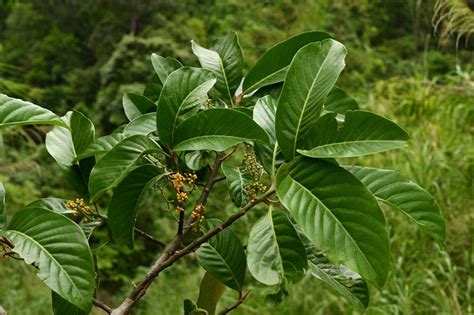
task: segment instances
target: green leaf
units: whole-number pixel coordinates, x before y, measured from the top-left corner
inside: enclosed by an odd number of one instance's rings
[[[151,61],[154,69],[161,82],[164,84],[171,73],[180,68],[184,66],[177,60],[173,58],[167,57],[166,58],[158,55],[154,53],[152,53],[151,57]]]
[[[156,131],[156,113],[149,113],[147,114],[141,115],[135,118],[126,125],[122,133],[128,136],[131,135],[148,135]]]
[[[73,304],[70,303],[57,294],[53,291],[52,294],[52,306],[54,315],[87,315],[88,313],[78,308]]]
[[[8,126],[15,126],[39,124],[55,125],[67,127],[61,119],[55,114],[49,110],[33,104],[33,103],[10,97],[4,94],[0,94],[0,128]]]
[[[156,116],[156,124],[161,143],[173,145],[175,138],[175,130],[177,126],[181,121],[180,116],[190,111],[197,110],[207,99],[207,93],[212,87],[216,81],[212,72],[202,69],[185,67],[177,70],[171,74],[166,81],[159,99]]]
[[[322,32],[313,31],[299,34],[277,44],[272,47],[262,55],[246,76],[243,83],[243,90],[246,95],[262,87],[284,81],[288,67],[297,51],[308,44],[330,38],[329,34]]]
[[[154,102],[158,101],[161,92],[163,87],[163,85],[159,78],[157,74],[155,73],[147,84],[143,92],[143,95]]]
[[[427,191],[398,172],[391,170],[363,167],[346,167],[354,175],[379,199],[388,205],[400,211],[406,215],[417,224],[423,227],[441,244],[445,241],[445,222],[436,203],[433,198]]]
[[[364,111],[346,111],[344,123],[342,127],[339,128],[334,114],[327,114],[321,117],[313,126],[305,140],[304,147],[310,150],[298,150],[302,155],[319,158],[341,158],[362,156],[385,151],[405,146],[405,142],[409,137],[405,131],[393,122],[376,114]]]
[[[34,201],[28,204],[25,208],[41,208],[45,209],[65,215],[65,214],[69,215],[72,214],[72,210],[67,207],[66,204],[66,199],[58,198],[53,198],[49,197],[51,198],[42,198]]]
[[[91,173],[89,181],[89,189],[92,200],[95,200],[102,192],[115,187],[131,172],[137,162],[144,154],[156,152],[162,152],[158,144],[146,136],[140,135],[134,135],[123,140],[115,146],[100,160],[96,164]]]
[[[232,32],[221,38],[209,49],[204,48],[192,41],[192,48],[193,52],[197,57],[202,67],[205,69],[211,70],[217,77],[216,88],[227,101],[229,101],[229,104],[233,104],[233,96],[242,78],[242,72],[244,64],[242,51],[236,33]]]
[[[120,183],[115,190],[112,198],[108,207],[108,226],[111,232],[113,239],[119,244],[126,245],[130,248],[133,248],[134,240],[134,231],[136,212],[138,206],[144,195],[155,181],[163,172],[161,169],[153,165],[143,165],[138,167],[128,174]]]
[[[184,158],[186,166],[190,169],[196,171],[200,170],[205,167],[210,163],[213,156],[212,152],[206,151],[192,151],[185,154],[185,158]]]
[[[334,112],[340,114],[345,114],[346,111],[351,110],[355,110],[359,109],[358,102],[353,98],[340,88],[336,86],[334,86],[327,96],[324,105],[324,110],[331,112]]]
[[[252,181],[252,176],[247,174],[243,174],[238,166],[233,165],[230,163],[224,162],[221,167],[223,171],[226,178],[230,195],[233,202],[237,207],[242,207],[246,205],[250,200],[249,196],[245,193],[245,186]]]
[[[293,282],[295,282],[302,278],[307,265],[307,259],[305,249],[293,225],[290,221],[287,215],[283,210],[270,206],[268,213],[264,216],[253,226],[249,236],[247,251],[247,261],[250,273],[260,282],[269,285],[275,285],[281,283],[284,277]]]
[[[245,141],[268,141],[268,137],[263,129],[251,119],[252,118],[241,112],[231,109],[216,108],[203,111],[189,118],[179,125],[176,131],[176,141],[177,145],[174,147],[174,151],[196,150],[208,150],[223,151],[235,145]]]
[[[219,301],[225,290],[225,286],[208,272],[206,272],[201,282],[200,286],[199,295],[197,303],[197,307],[206,311],[210,315],[214,315],[216,312],[216,308]]]
[[[5,197],[5,190],[2,182],[0,180],[0,231],[3,230],[6,223],[6,216]]]
[[[316,247],[326,253],[331,261],[345,264],[352,270],[360,274],[369,281],[381,287],[385,282],[389,268],[389,250],[388,235],[384,216],[373,196],[361,182],[352,174],[340,166],[322,160],[299,157],[290,163],[283,164],[279,169],[276,180],[276,191],[282,204],[289,210],[294,218],[311,240],[315,243]]]
[[[237,235],[232,229],[227,228],[213,237],[206,243],[201,246],[196,252],[197,259],[199,264],[214,277],[232,289],[241,292],[245,278],[246,266],[246,259],[243,247]],[[222,222],[216,219],[209,219],[204,222],[204,226],[206,230],[211,230],[219,226]]]
[[[296,149],[301,148],[305,137],[316,119],[320,116],[327,95],[333,87],[338,77],[345,65],[344,59],[346,54],[345,47],[340,43],[331,39],[327,39],[320,42],[313,43],[301,48],[295,56],[289,67],[279,100],[276,115],[276,131],[278,142],[283,154],[287,160],[291,160],[295,155]]]
[[[92,300],[95,286],[94,271],[92,256],[87,240],[83,232],[77,224],[60,214],[42,208],[28,207],[16,214],[8,225],[6,236],[16,245],[12,250],[20,255],[28,265],[36,263],[39,268],[38,277],[45,282],[48,287],[66,300],[84,311],[89,312],[92,306]]]
[[[90,144],[84,152],[77,157],[78,160],[93,156],[94,156],[106,153],[112,149],[115,145],[127,137],[127,135],[123,133],[114,133],[109,135],[98,138],[94,142]]]
[[[268,95],[257,100],[256,104],[253,111],[253,120],[261,127],[265,130],[268,136],[269,140],[267,143],[255,143],[254,147],[255,153],[264,168],[269,174],[273,174],[274,163],[281,152],[277,144],[275,125],[276,106],[276,102],[272,97]]]
[[[156,111],[156,105],[151,100],[144,96],[134,93],[124,93],[122,101],[125,114],[127,118],[131,121],[136,118],[142,115]]]

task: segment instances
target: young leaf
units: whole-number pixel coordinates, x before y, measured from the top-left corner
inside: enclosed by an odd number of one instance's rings
[[[68,128],[58,116],[49,110],[33,104],[33,103],[10,97],[4,94],[0,94],[0,128],[8,126],[15,126],[39,124],[56,125]]]
[[[86,312],[90,311],[95,287],[94,268],[91,252],[86,238],[83,232],[77,224],[60,214],[42,208],[28,207],[16,214],[8,225],[6,236],[16,245],[12,250],[21,256],[27,264],[36,263],[39,268],[38,277],[46,283],[50,288],[64,299]]]
[[[171,74],[166,81],[159,99],[156,116],[156,124],[161,143],[172,145],[175,139],[175,129],[181,121],[179,116],[185,113],[199,108],[207,99],[207,93],[212,87],[216,81],[212,72],[202,69],[185,67],[177,70]]]
[[[288,67],[297,51],[304,46],[310,43],[321,41],[330,38],[329,34],[322,32],[313,31],[299,34],[277,44],[272,47],[267,51],[261,57],[248,73],[243,82],[243,93],[248,94],[262,87],[284,81]]]
[[[340,114],[345,114],[346,111],[351,110],[355,110],[359,109],[358,102],[353,98],[340,88],[336,86],[334,86],[327,96],[324,105],[324,111],[334,112]]]
[[[222,169],[226,178],[230,195],[233,202],[237,207],[242,207],[247,204],[250,200],[249,196],[245,193],[245,185],[251,182],[252,177],[246,174],[243,174],[238,166],[231,165],[230,163],[224,162],[222,165]]]
[[[118,186],[115,190],[112,198],[108,207],[108,226],[111,232],[113,239],[119,244],[127,245],[129,248],[133,248],[134,238],[134,231],[136,210],[144,194],[162,172],[163,170],[153,165],[144,165],[138,167],[128,174]]]
[[[5,190],[2,182],[0,180],[0,231],[3,230],[6,223],[6,217],[5,198]]]
[[[134,93],[124,93],[122,101],[124,111],[127,118],[131,121],[136,118],[142,115],[156,111],[156,105],[151,100],[144,96]]]
[[[215,108],[203,111],[189,118],[179,125],[176,131],[176,138],[174,150],[178,151],[193,150],[208,150],[223,151],[235,145],[245,141],[268,141],[268,137],[264,130],[247,115],[236,110]]]
[[[91,173],[89,181],[89,189],[92,200],[95,200],[102,192],[115,187],[122,181],[133,168],[138,160],[145,154],[155,152],[162,152],[158,144],[146,136],[140,135],[134,135],[123,140],[115,146],[100,160],[96,164]]]
[[[284,277],[293,282],[298,281],[304,275],[304,271],[307,266],[307,259],[305,249],[293,225],[288,218],[287,214],[283,210],[270,206],[268,213],[264,216],[253,226],[249,236],[247,251],[247,261],[250,273],[260,282],[269,285],[275,285],[281,283]]]
[[[184,66],[177,60],[173,58],[168,57],[166,58],[161,56],[154,53],[152,53],[151,57],[151,61],[154,69],[162,84],[166,84],[165,83],[169,75],[176,70]]]
[[[87,315],[88,313],[82,310],[64,299],[53,291],[52,292],[52,302],[53,314],[56,315]]]
[[[206,311],[210,315],[215,315],[217,305],[225,289],[225,286],[208,272],[206,272],[201,282],[197,304],[197,307]]]
[[[148,135],[156,131],[156,113],[149,113],[147,114],[141,115],[135,118],[126,125],[122,133],[128,136],[133,135]]]
[[[331,39],[327,39],[320,42],[309,44],[298,51],[290,65],[288,71],[279,100],[276,115],[276,131],[278,142],[283,154],[287,160],[291,160],[295,155],[296,149],[301,148],[303,143],[304,138],[315,121],[320,115],[327,95],[333,87],[338,77],[345,65],[344,59],[346,54],[344,46],[338,42]]]
[[[198,263],[215,278],[234,290],[241,292],[245,278],[246,266],[246,259],[243,247],[238,237],[233,230],[227,228],[212,238],[206,243],[201,246],[196,252]],[[210,230],[219,226],[222,222],[216,219],[209,219],[204,222],[204,226],[206,230]]]
[[[346,111],[343,127],[339,128],[334,114],[327,114],[318,119],[309,132],[304,144],[304,148],[312,148],[308,150],[296,150],[301,154],[306,156],[320,158],[341,158],[362,156],[385,151],[405,146],[405,142],[409,137],[405,131],[393,122],[389,120],[370,112],[362,111]]]
[[[445,223],[439,209],[432,196],[426,191],[418,185],[405,177],[398,172],[391,170],[363,167],[346,167],[354,175],[379,199],[388,205],[400,211],[406,215],[417,224],[423,227],[441,244],[445,241]]]
[[[232,32],[221,38],[209,49],[200,46],[193,41],[192,42],[192,48],[193,52],[197,57],[202,67],[205,69],[211,70],[217,77],[216,88],[227,101],[232,105],[233,103],[233,96],[241,80],[244,64],[242,51],[236,33]]]
[[[289,210],[296,221],[315,244],[317,248],[325,252],[331,261],[343,263],[372,283],[381,286],[385,283],[389,267],[389,250],[388,235],[384,216],[373,196],[355,176],[340,166],[322,160],[299,157],[290,163],[283,164],[279,169],[276,180],[276,191],[282,204]]]
[[[114,134],[107,135],[99,138],[89,145],[85,151],[81,154],[76,157],[79,160],[89,157],[107,153],[109,151],[118,143],[128,136],[123,133],[112,133]]]

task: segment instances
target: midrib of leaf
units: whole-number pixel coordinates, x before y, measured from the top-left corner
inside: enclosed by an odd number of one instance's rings
[[[233,281],[236,285],[239,290],[240,291],[241,291],[241,287],[237,280],[237,278],[236,276],[221,254],[216,250],[214,246],[213,246],[208,243],[209,246],[216,254],[221,260],[224,264],[227,270],[228,270],[232,277]]]
[[[221,68],[221,70],[223,74],[224,79],[227,93],[232,107],[233,107],[234,103],[231,95],[229,86],[223,63],[222,59],[217,51],[216,52],[216,53],[219,57],[219,64]]]
[[[280,271],[279,276],[284,276],[283,260],[281,256],[280,247],[278,243],[277,238],[275,231],[274,223],[272,213],[272,209],[270,209],[270,210],[268,213],[270,221],[271,230],[273,237],[274,242],[277,249],[277,255],[279,271]],[[281,282],[281,278],[279,277],[280,279]]]
[[[295,180],[290,176],[289,176],[293,182],[294,183],[300,187],[309,194],[315,198],[318,202],[318,203],[322,205],[326,212],[328,212],[340,228],[344,231],[346,236],[351,240],[353,245],[355,246],[359,253],[359,255],[360,253],[367,264],[367,265],[371,267],[373,273],[377,274],[377,272],[373,269],[372,264],[368,260],[365,253],[361,250],[357,243],[341,222],[335,216],[330,209],[326,207],[326,205],[309,190],[297,181]]]
[[[306,151],[310,151],[314,149],[320,148],[333,147],[341,145],[355,144],[374,143],[388,143],[386,144],[394,143],[398,143],[402,146],[406,144],[404,140],[355,140],[353,141],[349,141],[337,142],[326,144],[320,145],[308,150],[303,150]]]
[[[268,75],[255,83],[251,86],[245,91],[242,92],[245,94],[250,91],[251,93],[255,88],[253,87],[257,86],[263,82],[275,76],[281,72],[282,72],[288,69],[289,67],[289,65],[288,65],[274,72],[269,75]]]
[[[229,139],[242,140],[247,140],[252,138],[242,137],[233,136],[225,135],[206,135],[204,136],[200,136],[189,138],[183,141],[178,143],[177,146],[184,144],[186,144],[189,142],[197,140],[201,140],[211,138],[211,139],[216,137]]]
[[[305,99],[301,113],[299,118],[298,121],[293,147],[292,154],[294,158],[295,154],[295,151],[297,147],[297,143],[299,136],[300,125],[301,125],[303,115],[304,115],[307,104],[311,93],[323,67],[327,60],[329,55],[329,53],[332,49],[332,47],[331,47],[323,61],[313,81]]]
[[[55,262],[55,265],[59,266],[60,268],[67,277],[72,285],[75,289],[76,293],[80,292],[79,288],[75,285],[74,281],[71,278],[69,274],[62,266],[45,248],[45,247],[28,235],[24,233],[17,230],[7,230],[7,232],[19,234],[30,240],[34,243],[38,245],[46,254],[46,255],[50,257],[53,262]],[[14,247],[12,251],[15,251]]]

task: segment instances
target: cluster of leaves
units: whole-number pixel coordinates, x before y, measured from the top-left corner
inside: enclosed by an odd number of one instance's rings
[[[87,240],[96,226],[106,224],[115,242],[133,247],[136,210],[145,193],[151,191],[157,195],[165,187],[176,192],[176,199],[168,201],[179,213],[177,236],[166,249],[196,252],[197,261],[206,272],[197,304],[189,300],[185,302],[185,313],[206,312],[213,315],[224,286],[238,291],[239,299],[230,311],[245,300],[244,283],[247,268],[257,281],[278,288],[270,298],[278,302],[288,293],[289,283],[298,283],[306,273],[327,283],[357,307],[366,308],[369,302],[368,282],[382,288],[390,268],[390,253],[387,224],[379,202],[399,211],[427,230],[441,246],[444,240],[444,221],[432,197],[419,186],[395,171],[343,164],[345,159],[372,154],[403,147],[409,135],[392,121],[371,112],[360,110],[356,101],[335,84],[345,65],[346,48],[324,32],[307,32],[294,36],[270,48],[243,77],[244,59],[237,35],[232,32],[207,49],[192,41],[192,50],[202,67],[183,66],[178,60],[153,54],[151,60],[155,74],[142,94],[126,93],[123,97],[123,107],[129,122],[108,135],[96,139],[94,125],[84,114],[73,110],[61,118],[48,110],[28,102],[0,94],[0,127],[34,124],[56,125],[46,136],[46,147],[78,194],[94,206],[99,200],[107,203],[107,216],[87,205],[83,200],[69,201],[53,198],[39,200],[29,205],[5,224],[4,201],[0,205],[0,224],[3,248],[7,255],[18,255],[30,264],[34,263],[39,269],[38,276],[53,290],[53,307],[56,314],[63,314],[67,308],[90,312],[97,287],[94,260]],[[227,179],[230,196],[240,211],[224,222],[211,218],[202,222],[205,202],[221,169]],[[239,236],[229,226],[259,202],[268,204],[268,211],[253,225],[245,250]],[[193,171],[207,181],[194,207],[189,205],[189,193],[200,188],[194,184]],[[225,160],[242,144],[251,149],[237,166]],[[261,196],[248,192],[249,182],[256,187]],[[174,256],[164,251],[164,260]],[[5,192],[0,185],[1,201]],[[268,198],[275,192],[276,200]],[[131,297],[141,297],[140,291]]]

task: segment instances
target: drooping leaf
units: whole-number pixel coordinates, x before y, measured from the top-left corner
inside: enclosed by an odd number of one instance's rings
[[[279,100],[276,115],[276,133],[279,145],[283,154],[287,160],[291,160],[295,155],[296,149],[301,148],[305,137],[316,119],[320,116],[327,95],[333,87],[338,77],[345,65],[344,59],[346,54],[344,46],[338,42],[331,39],[327,39],[320,42],[309,44],[298,51],[290,65],[288,71]]]
[[[167,57],[166,58],[161,56],[154,53],[151,56],[151,61],[154,69],[162,84],[164,84],[171,73],[180,68],[184,66],[177,60],[173,58]]]
[[[178,151],[193,150],[208,150],[223,151],[239,143],[246,141],[261,141],[266,142],[268,137],[264,130],[247,115],[232,109],[226,109],[216,108],[203,111],[189,118],[179,125],[176,131],[176,138],[174,150]]]
[[[116,187],[127,175],[134,167],[137,161],[145,154],[155,152],[161,152],[161,149],[158,144],[146,136],[140,135],[134,135],[123,140],[116,145],[100,160],[96,164],[91,173],[89,183],[89,189],[92,200],[95,200],[99,194],[109,189]]]
[[[136,210],[145,193],[163,171],[155,165],[143,165],[138,167],[128,174],[120,183],[115,190],[112,198],[108,207],[108,226],[111,232],[113,239],[119,244],[127,245],[129,248],[133,248],[134,240],[134,231]]]
[[[354,175],[379,199],[388,205],[402,212],[419,225],[425,228],[438,242],[442,244],[445,238],[445,222],[436,203],[431,195],[421,187],[396,171],[391,170],[366,167],[346,167]]]
[[[68,128],[61,119],[55,114],[49,110],[29,102],[14,98],[8,96],[0,93],[0,128],[8,126],[15,126],[41,124],[56,125]]]
[[[370,112],[362,111],[346,111],[343,127],[339,128],[334,114],[327,114],[323,116],[316,122],[308,133],[308,137],[305,140],[304,147],[309,149],[297,151],[305,156],[321,158],[340,158],[362,156],[385,151],[405,146],[405,142],[409,137],[405,131],[393,122],[387,119]]]
[[[227,286],[237,291],[242,291],[246,270],[246,256],[242,245],[238,237],[232,229],[226,228],[225,230],[211,238],[208,242],[202,245],[196,252],[198,263],[215,278],[223,283]],[[205,221],[203,225],[206,230],[211,230],[223,223],[216,219],[210,219]]]
[[[74,222],[62,215],[42,208],[28,207],[16,214],[8,225],[6,236],[16,245],[12,250],[20,255],[27,264],[36,263],[39,268],[37,276],[47,284],[49,288],[66,300],[86,312],[90,311],[95,287],[94,268],[91,252],[86,238],[80,227]]]
[[[299,34],[276,44],[263,54],[244,79],[243,86],[244,93],[248,94],[264,86],[284,81],[288,67],[297,51],[304,46],[310,43],[324,40],[330,38],[329,34],[322,32],[313,31]]]
[[[298,281],[304,275],[304,271],[307,266],[307,259],[305,249],[293,225],[288,218],[287,214],[283,210],[270,206],[268,213],[264,216],[253,226],[249,236],[247,251],[247,261],[249,269],[254,278],[267,285],[275,285],[281,283],[285,277],[293,282]]]
[[[187,112],[195,110],[201,106],[207,99],[207,93],[212,87],[216,81],[212,72],[202,69],[185,67],[177,70],[170,75],[164,84],[164,86],[158,102],[156,117],[157,130],[162,143],[172,145],[175,139],[175,129],[182,120],[179,117]]]
[[[52,306],[54,315],[87,315],[88,313],[75,306],[75,305],[67,301],[53,291],[52,292]]]
[[[0,231],[3,230],[6,223],[6,216],[5,197],[5,190],[2,182],[0,180]]]
[[[308,237],[315,243],[316,247],[326,253],[332,262],[341,262],[352,270],[360,274],[369,281],[379,286],[383,285],[386,279],[389,267],[389,246],[385,218],[374,197],[356,177],[342,167],[323,160],[299,157],[290,163],[283,164],[279,169],[276,180],[276,191],[282,204],[289,210],[296,221],[302,228]]]
[[[122,101],[124,111],[127,118],[131,121],[136,118],[142,115],[156,111],[156,107],[155,103],[146,97],[146,96],[134,93],[124,93]]]
[[[342,89],[336,86],[334,86],[327,96],[324,105],[324,111],[334,112],[340,114],[345,114],[346,111],[351,110],[355,110],[359,109],[358,102],[357,104],[356,100],[349,95]]]
[[[126,125],[122,133],[128,136],[133,135],[148,135],[156,131],[156,113],[149,113],[147,114],[141,115],[135,118]]]
[[[273,174],[273,165],[274,159],[276,164],[278,164],[278,157],[281,153],[277,144],[275,125],[276,105],[276,101],[270,96],[266,96],[257,100],[256,104],[253,111],[253,120],[261,127],[265,130],[268,136],[269,140],[267,143],[255,143],[254,147],[255,153],[264,168],[269,174]]]
[[[246,205],[250,201],[250,197],[246,193],[245,188],[246,184],[250,183],[253,177],[247,174],[243,174],[239,167],[231,164],[231,163],[224,162],[222,165],[222,169],[226,178],[230,195],[233,202],[237,207],[242,207]]]
[[[225,288],[224,284],[216,279],[208,272],[206,272],[201,282],[197,304],[197,307],[206,311],[210,315],[214,315],[216,312],[216,308],[219,301],[221,297],[224,292]]]
[[[107,135],[99,138],[89,145],[85,151],[77,157],[78,160],[97,155],[104,154],[111,150],[115,145],[127,137],[127,135],[123,133],[112,133],[114,134]]]
[[[244,64],[242,51],[236,33],[232,32],[221,38],[209,49],[204,48],[192,41],[192,48],[193,52],[197,57],[202,67],[213,72],[217,76],[216,88],[227,101],[229,101],[229,104],[233,104],[233,96],[242,78],[242,72]]]

